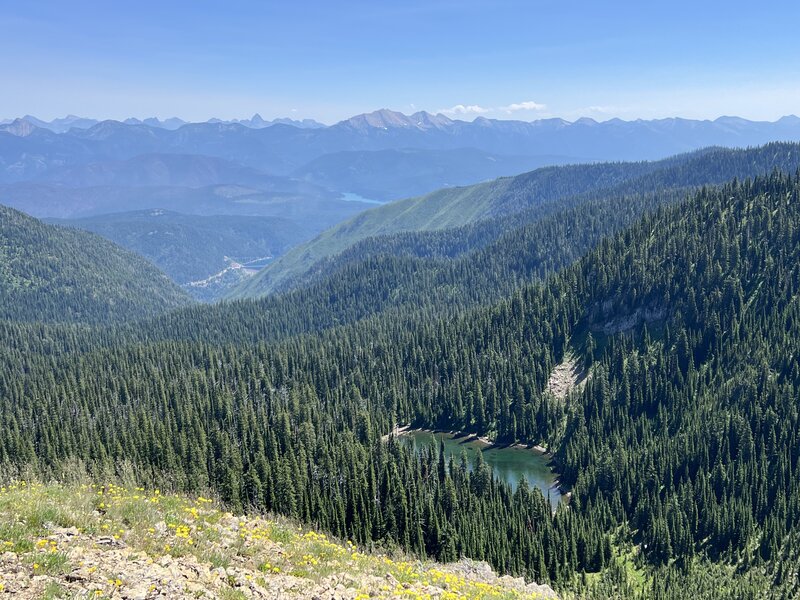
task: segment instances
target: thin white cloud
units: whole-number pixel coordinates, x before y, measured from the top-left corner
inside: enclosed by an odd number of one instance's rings
[[[544,104],[533,101],[523,101],[525,102],[513,103],[507,106],[501,107],[500,110],[510,113],[512,112],[525,111],[541,111],[546,110],[547,106]]]
[[[504,114],[511,114],[519,112],[542,112],[548,108],[545,104],[532,101],[525,101],[502,106],[487,107],[475,104],[458,104],[449,108],[441,109],[437,112],[447,115],[458,115],[462,116],[475,115],[483,115],[488,113],[497,115]]]
[[[572,121],[582,118],[593,118],[599,121],[607,120],[613,117],[626,118],[636,118],[642,114],[638,107],[628,106],[596,105],[590,105],[562,112],[559,116],[567,120]]]
[[[438,112],[445,114],[461,115],[476,114],[483,114],[491,111],[490,109],[477,105],[469,105],[459,104],[450,108],[442,109]]]

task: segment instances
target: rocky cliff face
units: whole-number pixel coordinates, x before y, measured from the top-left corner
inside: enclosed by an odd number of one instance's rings
[[[227,600],[270,598],[362,599],[371,598],[554,598],[551,588],[495,574],[487,564],[465,560],[447,565],[419,561],[405,557],[366,553],[349,542],[338,542],[284,520],[259,516],[235,516],[218,508],[213,501],[204,498],[190,499],[147,490],[95,485],[67,486],[19,483],[0,488],[0,598],[106,598],[127,600],[221,598]]]

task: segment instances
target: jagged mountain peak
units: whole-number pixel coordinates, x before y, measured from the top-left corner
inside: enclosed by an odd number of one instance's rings
[[[338,125],[361,129],[375,128],[380,129],[415,129],[424,130],[449,126],[454,122],[443,114],[433,115],[425,111],[419,111],[411,115],[407,115],[401,112],[384,108],[368,113],[359,114],[339,123]]]
[[[0,126],[0,131],[2,131],[18,137],[26,137],[30,135],[39,128],[28,120],[24,118],[18,118],[10,123]]]

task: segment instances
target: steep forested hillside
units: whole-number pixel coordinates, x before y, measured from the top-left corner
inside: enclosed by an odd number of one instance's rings
[[[155,315],[189,303],[189,298],[161,272],[142,258],[90,233],[45,224],[15,210],[0,205],[0,319],[31,321],[99,323],[134,319]]]
[[[792,172],[800,166],[800,147],[796,144],[770,144],[763,147],[743,150],[709,149],[652,163],[618,163],[545,168],[514,177],[463,188],[444,190],[423,197],[391,203],[363,213],[323,233],[313,240],[295,248],[232,293],[230,297],[253,297],[297,287],[308,281],[328,276],[341,265],[385,255],[455,256],[479,249],[508,231],[591,201],[605,201],[605,211],[622,212],[628,215],[605,214],[601,217],[618,224],[628,223],[651,208],[653,195],[664,201],[701,186],[764,174],[775,168]],[[646,196],[640,208],[630,199],[632,195]],[[600,236],[614,231],[608,227],[599,229]],[[570,233],[584,236],[584,230],[579,228]],[[556,267],[567,263],[556,261]]]
[[[800,362],[800,178],[775,175],[700,191],[689,201],[663,209],[605,241],[583,259],[541,284],[523,287],[495,305],[471,309],[458,318],[403,312],[273,344],[237,341],[225,322],[259,304],[243,303],[197,311],[190,322],[153,321],[150,331],[121,329],[99,333],[92,349],[91,333],[50,328],[47,343],[31,342],[31,325],[5,325],[0,366],[0,462],[9,470],[32,467],[42,474],[63,476],[87,469],[97,478],[122,474],[187,489],[214,488],[230,505],[250,504],[296,516],[365,545],[377,541],[448,561],[462,555],[488,560],[498,569],[552,582],[563,591],[577,589],[597,598],[794,598],[800,591],[798,576],[800,537]],[[522,485],[515,491],[492,478],[486,465],[447,464],[437,453],[417,455],[395,442],[380,440],[397,422],[471,430],[503,440],[540,441],[556,451],[557,468],[573,493],[569,508],[552,514],[544,497]],[[546,391],[551,371],[572,352],[591,374],[586,385],[563,400]],[[26,368],[13,358],[24,347]],[[189,338],[175,342],[171,326]]]

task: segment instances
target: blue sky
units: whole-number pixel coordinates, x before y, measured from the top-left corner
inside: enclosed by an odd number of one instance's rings
[[[731,115],[770,120],[800,111],[800,2],[719,2],[511,1],[302,2],[236,1],[150,2],[0,0],[0,118],[32,114],[47,119],[71,113],[102,118],[177,116],[187,119],[248,117],[258,111],[265,119],[279,116],[312,117],[327,123],[382,107],[408,112],[423,110],[471,119],[477,116],[531,120],[544,117],[653,118],[676,116],[703,118]]]

